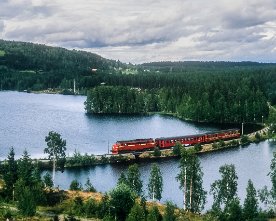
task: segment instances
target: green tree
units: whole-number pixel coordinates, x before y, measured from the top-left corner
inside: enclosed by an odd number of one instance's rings
[[[81,216],[83,215],[85,210],[83,200],[80,196],[76,196],[73,200],[71,207],[72,210],[71,210],[74,215]]]
[[[157,206],[153,206],[149,211],[149,213],[147,217],[147,221],[160,221],[162,220],[162,216],[159,211]]]
[[[45,187],[50,188],[54,187],[53,186],[53,181],[51,176],[49,172],[46,172],[46,173],[43,178],[43,180]]]
[[[154,199],[160,200],[162,197],[163,185],[163,181],[162,174],[159,167],[155,162],[154,164],[152,164],[149,181],[148,186],[149,197],[154,201],[156,200]]]
[[[181,155],[182,144],[180,142],[176,142],[175,146],[173,148],[173,154],[178,156]]]
[[[132,207],[128,216],[126,220],[127,221],[146,221],[145,216],[145,214],[143,208],[137,203],[135,203],[133,207]]]
[[[198,152],[202,150],[202,146],[199,142],[198,144],[195,144],[194,147],[195,151],[197,151]]]
[[[33,179],[32,175],[34,168],[33,163],[32,165],[32,161],[30,157],[30,156],[26,150],[24,150],[22,157],[19,161],[18,164],[18,178],[22,180],[25,184],[27,186],[31,186],[32,182],[33,182],[32,177]]]
[[[99,207],[96,199],[92,198],[91,198],[87,200],[84,206],[85,214],[86,216],[90,218],[91,217],[96,217],[97,215],[98,210],[99,212]]]
[[[79,183],[75,178],[71,183],[69,189],[73,191],[81,191],[82,190],[82,186],[81,183]]]
[[[238,198],[234,198],[225,208],[223,216],[226,218],[226,221],[242,221],[244,220],[242,214],[242,209],[239,203],[239,202]],[[249,220],[251,220],[250,218]]]
[[[114,215],[117,219],[118,220],[125,220],[125,219],[133,206],[135,201],[135,197],[132,191],[128,185],[124,184],[119,184],[116,188],[111,191],[110,196],[111,197],[110,202],[110,210],[111,208],[113,212],[114,210]]]
[[[159,148],[158,147],[154,147],[154,149],[153,156],[157,157],[161,156],[161,152]]]
[[[5,172],[3,177],[5,182],[5,192],[7,196],[8,199],[13,199],[14,201],[14,186],[18,178],[18,167],[17,162],[16,162],[14,157],[15,155],[14,149],[12,146],[8,155],[7,165],[6,165],[4,170]]]
[[[48,135],[47,137],[46,135],[45,142],[47,143],[47,147],[44,149],[44,153],[48,154],[49,159],[52,161],[53,165],[53,173],[52,175],[53,185],[55,185],[55,177],[56,167],[58,162],[62,162],[65,163],[66,155],[65,150],[66,152],[66,141],[61,138],[61,135],[56,132],[50,131]]]
[[[122,183],[127,184],[128,182],[127,181],[127,177],[126,177],[124,172],[123,171],[120,175],[119,179],[118,180],[117,185],[122,184]]]
[[[163,217],[163,221],[175,221],[176,219],[175,211],[176,207],[173,203],[169,202],[166,203],[165,212]]]
[[[246,193],[246,197],[244,201],[243,210],[243,216],[245,220],[252,220],[258,216],[258,202],[256,189],[255,189],[252,181],[250,180],[249,179],[248,184],[246,189],[247,195]]]
[[[129,166],[127,174],[127,180],[128,184],[132,191],[138,195],[141,195],[142,193],[142,189],[143,185],[142,182],[141,177],[137,163],[133,165]]]
[[[241,145],[246,145],[247,143],[248,145],[249,139],[247,135],[242,135],[241,138],[240,142],[241,140]]]
[[[18,198],[18,208],[22,215],[27,216],[31,216],[35,215],[36,211],[36,206],[35,197],[31,189],[27,186],[22,186],[21,191],[22,189],[22,191]]]
[[[94,186],[92,184],[89,178],[87,178],[87,180],[85,184],[85,191],[90,192],[96,192],[96,190]]]
[[[237,198],[237,181],[238,177],[235,170],[235,166],[232,164],[228,165],[220,166],[219,171],[221,175],[221,179],[215,181],[211,186],[211,188],[210,193],[213,194],[214,201],[213,205],[213,209],[217,209],[221,208],[221,205],[225,204],[225,207],[228,207],[230,202],[234,199]]]
[[[200,162],[194,151],[188,151],[184,149],[182,152],[181,156],[180,165],[179,164],[180,172],[176,178],[179,182],[180,184],[179,188],[183,190],[183,206],[184,210],[188,210],[194,212],[200,212],[204,207],[206,200],[206,191],[204,191],[203,186],[203,173],[200,164]]]

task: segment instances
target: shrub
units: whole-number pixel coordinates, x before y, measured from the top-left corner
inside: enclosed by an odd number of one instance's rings
[[[85,191],[88,192],[96,192],[96,190],[94,186],[92,184],[89,178],[88,177],[85,185]]]
[[[98,204],[97,204],[96,200],[91,198],[92,199],[90,199],[85,203],[84,207],[86,216],[90,218],[92,217],[96,217],[97,216],[97,212],[99,208]]]
[[[173,148],[173,154],[178,156],[181,155],[181,151],[182,145],[180,142],[176,142],[176,144]]]
[[[255,135],[255,141],[258,142],[261,140],[261,135],[257,132]]]
[[[249,143],[249,139],[248,136],[244,135],[242,135],[241,138],[241,145],[245,145]]]
[[[225,146],[225,142],[223,140],[219,140],[219,147],[224,147]]]
[[[153,154],[156,158],[157,157],[161,156],[161,152],[159,148],[157,147],[155,147],[154,150]]]
[[[73,191],[81,191],[82,189],[82,187],[81,182],[80,184],[77,180],[73,180],[70,185],[70,188],[69,189]]]
[[[50,176],[49,172],[45,172],[47,173],[43,176],[43,180],[45,187],[52,188],[53,186],[53,181],[51,175]]]
[[[195,151],[196,151],[198,152],[202,150],[202,145],[198,143],[199,144],[195,144],[194,147]]]
[[[212,145],[213,150],[214,149],[218,149],[219,147],[219,146],[215,141]]]
[[[239,144],[240,143],[236,140],[232,140],[229,142],[229,146],[238,146]]]

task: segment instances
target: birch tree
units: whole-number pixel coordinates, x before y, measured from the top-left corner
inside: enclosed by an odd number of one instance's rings
[[[47,143],[47,147],[44,149],[44,153],[48,154],[48,157],[50,161],[51,161],[53,165],[53,170],[52,168],[53,174],[52,172],[53,187],[55,184],[55,174],[57,166],[57,163],[60,161],[64,163],[66,158],[66,153],[65,155],[66,147],[66,141],[62,139],[60,134],[56,132],[52,131],[50,131],[48,135],[47,137],[46,135],[45,142]]]
[[[182,152],[181,157],[180,164],[179,169],[180,167],[180,172],[176,178],[180,183],[180,188],[183,192],[183,209],[186,210],[193,212],[199,212],[203,209],[206,202],[206,191],[204,191],[203,186],[203,173],[200,164],[200,162],[194,151],[188,151],[184,149]]]
[[[139,171],[138,165],[136,164],[129,166],[127,174],[127,183],[128,185],[131,189],[133,191],[138,195],[140,196],[142,194],[142,190],[143,184],[141,179],[141,175]]]
[[[223,204],[227,208],[230,204],[232,200],[237,198],[237,183],[238,177],[235,170],[235,166],[232,164],[228,165],[220,166],[219,171],[221,175],[221,179],[215,181],[211,186],[211,188],[210,193],[213,194],[214,201],[213,205],[213,209],[220,209]]]
[[[160,170],[160,169],[156,163],[152,164],[149,181],[148,188],[149,196],[154,202],[156,199],[159,200],[162,198],[163,184],[163,179],[162,174]]]

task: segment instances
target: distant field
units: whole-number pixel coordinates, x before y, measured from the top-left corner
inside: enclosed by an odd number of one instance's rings
[[[0,50],[0,57],[1,57],[5,55],[5,51]]]

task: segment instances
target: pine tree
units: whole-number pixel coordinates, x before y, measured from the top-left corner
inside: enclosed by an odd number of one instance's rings
[[[117,185],[122,184],[122,183],[127,184],[127,177],[126,177],[124,172],[123,171],[120,175],[119,179],[118,180]]]
[[[30,187],[26,186],[22,186],[22,191],[18,199],[18,208],[22,215],[27,216],[31,216],[35,215],[36,211],[36,204],[35,197]]]
[[[258,206],[257,193],[251,180],[249,180],[248,183],[246,190],[247,194],[246,193],[246,197],[244,201],[243,212],[243,216],[245,220],[252,220],[258,216]]]
[[[156,163],[154,164],[152,164],[149,181],[148,188],[149,196],[154,202],[156,198],[158,200],[160,200],[162,198],[163,182],[162,174],[160,170],[160,169]]]
[[[25,186],[31,186],[33,180],[31,179],[33,178],[32,175],[34,168],[34,167],[31,160],[30,156],[26,150],[24,150],[22,157],[19,161],[18,166],[18,178],[22,180],[25,184]]]
[[[5,191],[8,199],[13,199],[14,201],[14,187],[16,182],[18,178],[18,166],[16,161],[15,160],[15,154],[14,149],[12,146],[8,155],[7,165],[5,167],[5,172],[3,177],[5,182],[5,186],[6,190]]]
[[[53,186],[53,181],[51,175],[48,173],[50,172],[46,172],[46,173],[43,178],[43,180],[45,187],[46,187],[51,189]]]
[[[143,209],[140,205],[136,203],[132,208],[126,220],[127,221],[146,221],[145,216],[144,210]]]

